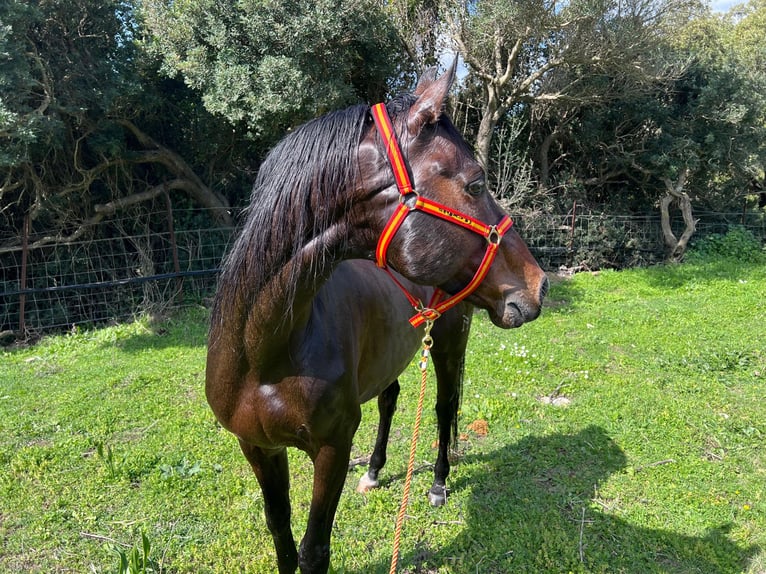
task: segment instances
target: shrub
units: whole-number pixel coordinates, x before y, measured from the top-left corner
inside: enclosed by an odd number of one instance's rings
[[[687,260],[694,262],[706,260],[726,258],[746,262],[761,262],[766,260],[766,253],[759,238],[744,226],[733,226],[724,234],[713,234],[705,236],[694,242],[687,256]]]

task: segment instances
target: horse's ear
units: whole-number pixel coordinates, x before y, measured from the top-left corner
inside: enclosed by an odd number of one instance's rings
[[[414,91],[414,95],[420,96],[426,88],[436,80],[437,74],[437,66],[427,68],[420,77],[417,85]]]
[[[432,68],[426,71],[421,78],[414,92],[419,97],[410,109],[407,120],[407,127],[410,134],[416,136],[426,124],[436,122],[442,114],[448,93],[455,79],[457,60],[457,56],[447,71],[440,78],[435,77],[436,69]]]

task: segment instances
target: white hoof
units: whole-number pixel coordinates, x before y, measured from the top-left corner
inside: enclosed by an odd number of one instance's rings
[[[428,490],[428,497],[429,501],[432,506],[437,507],[445,505],[447,500],[447,493],[446,488],[443,488],[441,492],[435,492],[432,490]]]
[[[372,489],[379,487],[379,481],[371,478],[368,473],[365,473],[360,479],[356,489],[357,493],[366,493]]]

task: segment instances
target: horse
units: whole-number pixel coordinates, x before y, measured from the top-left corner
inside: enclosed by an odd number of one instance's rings
[[[413,93],[404,93],[379,106],[356,105],[315,118],[287,134],[266,156],[256,177],[242,230],[225,257],[210,315],[205,392],[210,407],[221,426],[234,434],[262,489],[266,524],[273,539],[279,573],[322,574],[329,569],[331,528],[348,469],[352,441],[361,419],[361,404],[377,396],[381,419],[377,444],[359,489],[374,487],[385,457],[385,445],[400,383],[396,380],[420,347],[425,323],[433,340],[433,363],[437,378],[437,414],[440,443],[431,496],[434,505],[444,502],[448,444],[454,439],[460,381],[473,307],[486,310],[492,322],[503,329],[517,327],[538,317],[548,283],[545,275],[485,185],[485,173],[443,109],[455,75],[455,63],[438,78],[435,69],[422,74]],[[313,484],[306,530],[298,548],[291,529],[287,446],[305,451],[313,463]],[[388,135],[379,122],[381,114],[388,118]]]

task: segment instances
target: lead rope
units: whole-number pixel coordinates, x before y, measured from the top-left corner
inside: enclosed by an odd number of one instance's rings
[[[389,574],[396,574],[399,556],[402,529],[407,507],[412,477],[414,470],[415,455],[421,420],[426,387],[428,362],[433,341],[430,332],[434,322],[428,320],[425,325],[425,334],[422,340],[421,358],[418,365],[421,372],[421,384],[417,406],[416,417],[414,425],[402,499],[396,521],[393,546],[393,552]]]

